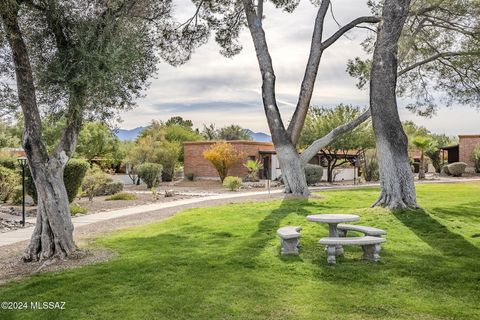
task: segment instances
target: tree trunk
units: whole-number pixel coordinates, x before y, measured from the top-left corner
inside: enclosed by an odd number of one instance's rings
[[[424,153],[422,150],[419,166],[419,177],[418,175],[419,180],[425,179],[425,164]]]
[[[31,173],[35,183],[38,195],[37,223],[29,245],[23,257],[25,261],[43,260],[58,257],[63,258],[76,249],[73,239],[73,226],[71,220],[66,190],[63,181],[63,169],[76,144],[76,127],[68,125],[60,143],[53,156],[49,156],[41,135],[42,131],[42,124],[39,110],[37,105],[34,81],[27,48],[18,24],[18,16],[19,6],[16,1],[8,1],[1,9],[1,16],[7,40],[11,50],[15,67],[16,79],[19,102],[24,116],[25,128],[23,140],[23,146],[27,156]]]
[[[42,168],[36,170],[32,170],[38,195],[37,219],[35,228],[29,244],[23,256],[23,261],[40,261],[53,258],[58,258],[63,259],[73,252],[76,248],[73,238],[73,225],[71,219],[67,194],[63,180],[63,165],[61,161],[53,161],[51,159],[49,164]]]
[[[381,196],[374,205],[381,205],[393,209],[417,208],[415,189],[413,174],[410,167],[408,155],[408,143],[399,117],[396,99],[397,65],[398,42],[409,8],[410,0],[385,0],[382,14],[383,20],[378,29],[372,65],[370,84],[370,101],[372,121],[376,140],[381,186]]]
[[[267,120],[276,152],[282,172],[282,177],[285,184],[285,192],[297,196],[306,197],[310,194],[307,186],[303,162],[301,160],[299,155],[286,130],[281,117],[276,100],[275,93],[275,76],[272,62],[262,25],[262,17],[261,13],[257,14],[251,0],[244,0],[245,11],[250,32],[254,45],[262,77],[262,99]]]

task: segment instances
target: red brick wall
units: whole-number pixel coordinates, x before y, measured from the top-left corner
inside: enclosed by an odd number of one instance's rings
[[[214,144],[216,141],[201,141],[197,142],[184,142],[184,173],[186,174],[193,173],[196,177],[203,178],[214,178],[219,179],[217,172],[211,163],[203,157],[203,152]],[[247,171],[243,165],[250,156],[254,156],[258,160],[260,160],[259,150],[274,150],[274,147],[272,143],[247,141],[240,140],[238,141],[227,141],[230,143],[240,152],[245,153],[245,157],[242,159],[229,170],[229,175],[234,176],[242,177],[246,175]]]
[[[471,155],[472,155],[475,148],[480,145],[480,135],[460,135],[459,138],[459,161],[467,163],[469,167],[473,167],[474,165],[473,161],[471,159]]]

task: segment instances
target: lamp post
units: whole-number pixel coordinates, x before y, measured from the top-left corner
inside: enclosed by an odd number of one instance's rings
[[[16,160],[18,160],[20,165],[22,169],[22,224],[24,228],[25,226],[25,168],[27,164],[27,158],[25,157],[20,157]]]

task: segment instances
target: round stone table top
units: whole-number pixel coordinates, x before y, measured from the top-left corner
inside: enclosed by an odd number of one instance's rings
[[[310,215],[306,217],[308,221],[316,222],[329,223],[335,223],[350,222],[357,221],[361,218],[357,215],[351,214],[317,214],[313,215]]]

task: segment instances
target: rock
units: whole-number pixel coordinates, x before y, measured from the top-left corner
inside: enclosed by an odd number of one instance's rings
[[[165,197],[174,197],[175,193],[175,191],[173,190],[166,190],[165,193]]]

